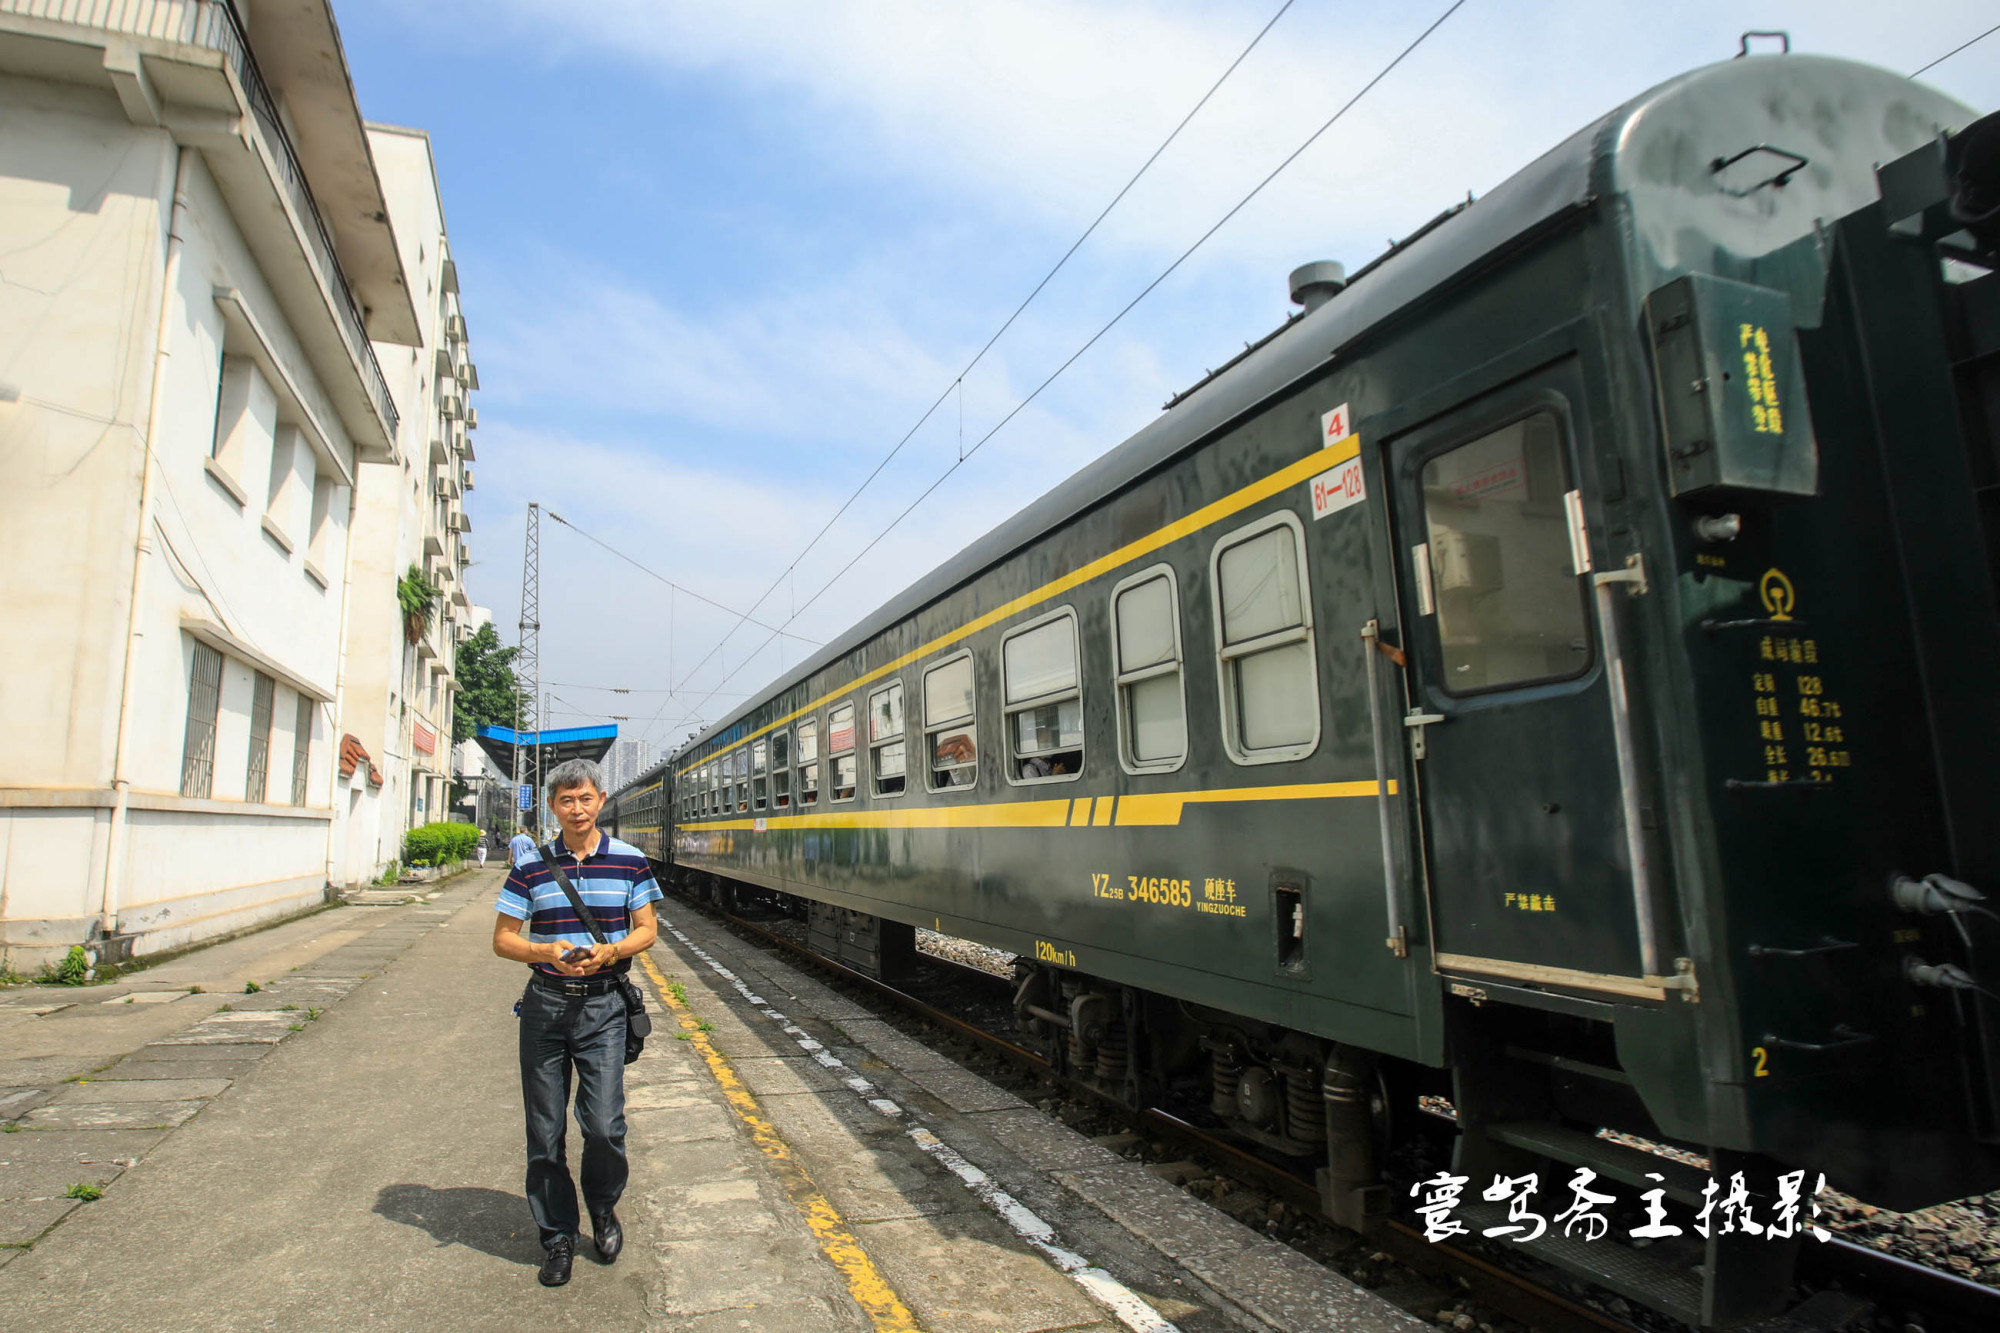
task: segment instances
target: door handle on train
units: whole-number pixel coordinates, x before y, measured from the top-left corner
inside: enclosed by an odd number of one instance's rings
[[[1427,750],[1425,738],[1425,728],[1430,725],[1441,724],[1449,720],[1446,715],[1423,712],[1420,706],[1413,706],[1403,720],[1405,727],[1413,731],[1412,744],[1413,759],[1421,760],[1426,757]]]

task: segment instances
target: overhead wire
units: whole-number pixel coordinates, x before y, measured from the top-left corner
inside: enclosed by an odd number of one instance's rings
[[[1467,2],[1455,0],[1404,48],[1172,262],[952,464],[792,614],[795,620],[849,571],[989,441],[1196,252],[1417,49]],[[717,691],[760,654],[776,636],[764,642],[717,683]],[[697,709],[713,692],[695,701]]]
[[[753,612],[774,592],[947,400],[956,392],[959,397],[961,462],[963,458],[963,381],[1143,177],[1296,1],[1285,0],[1174,128],[966,364],[792,560],[750,608]],[[682,678],[683,685],[697,673],[744,623],[752,623],[747,612],[723,634],[722,640]],[[796,619],[799,608],[795,607],[786,624]]]
[[[738,624],[750,623],[769,630],[774,627],[750,618],[747,613],[741,613],[683,585],[677,583],[576,525],[544,505],[543,510],[554,522],[571,530],[581,537],[679,593],[683,593],[726,613],[740,617]],[[819,641],[782,630],[777,630],[788,637],[816,646],[821,646]]]
[[[1997,24],[1947,52],[1911,73],[1908,77],[1914,79],[1936,66],[2000,31],[2000,24]]]

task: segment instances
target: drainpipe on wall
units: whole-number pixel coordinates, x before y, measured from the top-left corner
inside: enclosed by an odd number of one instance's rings
[[[340,794],[339,765],[344,722],[345,674],[348,655],[348,628],[353,578],[353,559],[359,492],[363,466],[357,451],[353,463],[354,486],[350,487],[345,551],[342,562],[343,579],[336,678],[329,733],[328,793],[332,816],[327,825],[326,877],[328,890],[335,888],[333,878],[336,862],[341,868],[343,889],[352,870],[346,863],[346,846],[351,839]],[[365,772],[360,779],[365,787]],[[341,845],[336,853],[336,838]]]
[[[189,204],[186,192],[188,171],[195,149],[180,145],[177,153],[150,399],[143,443],[142,484],[112,782],[114,793],[98,927],[101,938],[115,935],[119,907],[118,894],[125,870],[129,789],[130,741],[136,689],[137,648],[142,635],[139,619],[152,544],[153,504],[156,467],[155,445],[163,414],[164,392],[170,358],[170,324],[181,263]]]

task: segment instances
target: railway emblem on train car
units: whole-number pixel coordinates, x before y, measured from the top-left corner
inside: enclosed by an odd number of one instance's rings
[[[1759,593],[1763,605],[1774,621],[1789,621],[1796,606],[1796,595],[1791,580],[1774,566],[1764,573],[1759,582]]]

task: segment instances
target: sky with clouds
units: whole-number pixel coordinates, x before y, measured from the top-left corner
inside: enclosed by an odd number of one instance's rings
[[[667,0],[335,0],[364,114],[431,132],[480,380],[470,588],[511,642],[518,612],[525,507],[531,499],[694,594],[790,633],[782,637],[666,586],[545,517],[542,532],[541,661],[555,727],[624,716],[620,732],[678,744],[928,569],[1151,419],[1166,399],[1284,319],[1289,269],[1317,258],[1358,266],[1469,192],[1483,193],[1577,128],[1657,82],[1734,53],[1744,25],[1789,30],[1794,47],[1912,71],[1994,24],[1991,0],[1766,0],[1750,9],[1720,0],[1469,0],[1410,58],[887,535],[887,525],[1449,5],[1298,0],[971,374],[959,372],[1283,2],[1020,0],[675,3]],[[2000,106],[2000,34],[1924,76],[1982,112]],[[942,404],[815,547],[802,548],[942,394]]]

